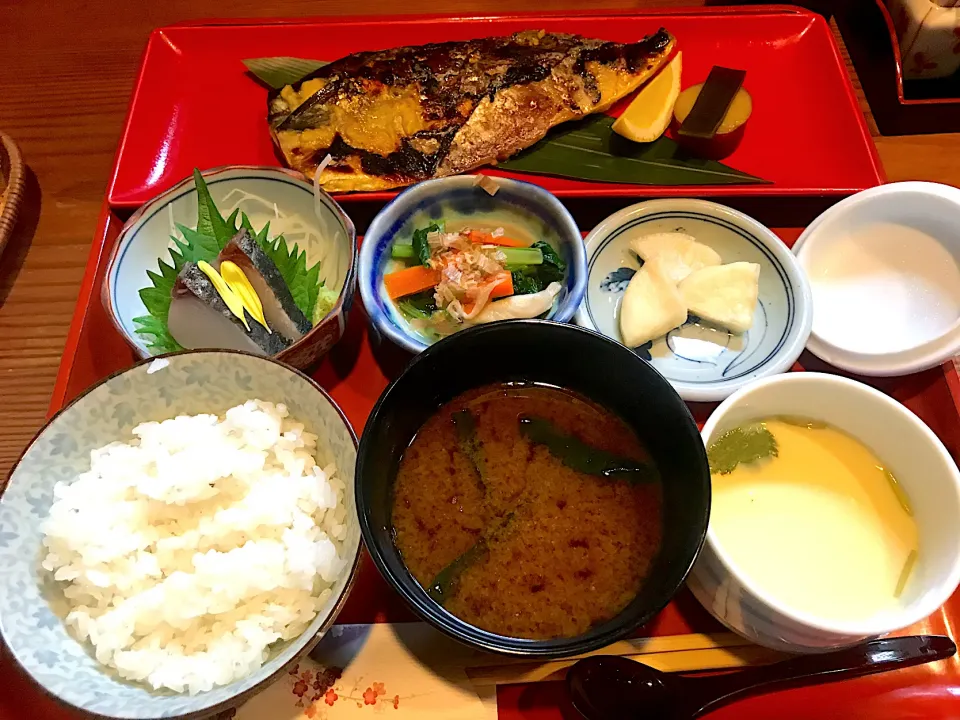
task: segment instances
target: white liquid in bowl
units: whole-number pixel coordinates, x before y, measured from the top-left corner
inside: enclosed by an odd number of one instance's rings
[[[826,343],[859,353],[874,354],[897,352],[917,347],[942,336],[960,319],[960,269],[954,256],[936,237],[921,229],[892,222],[871,222],[858,227],[847,234],[810,248],[805,264],[813,294],[813,333]]]
[[[833,428],[811,429],[771,420],[766,424],[780,445],[778,457],[750,465],[740,464],[731,474],[712,476],[713,494],[710,525],[718,543],[752,586],[785,607],[833,622],[867,620],[899,609],[902,604],[897,592],[909,556],[919,546],[916,522],[904,509],[877,458],[857,440]]]

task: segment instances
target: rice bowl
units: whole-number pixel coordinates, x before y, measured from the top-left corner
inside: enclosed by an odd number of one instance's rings
[[[209,413],[144,423],[133,428],[133,442],[114,442],[91,451],[91,468],[72,483],[56,483],[53,505],[44,526],[46,555],[42,566],[66,585],[64,594],[72,609],[64,621],[78,640],[92,643],[98,661],[117,670],[124,679],[146,682],[153,688],[195,693],[239,679],[262,665],[271,643],[300,635],[322,606],[344,566],[338,542],[345,536],[342,482],[335,478],[335,464],[321,470],[312,454],[317,438],[289,416],[286,406],[252,400],[227,410],[223,419]]]
[[[24,452],[0,497],[0,561],[5,567],[6,592],[0,596],[0,634],[20,667],[46,691],[68,705],[103,717],[145,719],[202,717],[239,704],[313,647],[344,605],[358,566],[360,539],[353,484],[357,439],[341,411],[311,379],[274,360],[236,352],[205,351],[174,354],[145,361],[94,386],[53,418]],[[174,545],[157,530],[164,522],[139,525],[144,507],[164,507],[179,525]],[[230,486],[243,475],[252,480],[245,504],[230,496]],[[277,490],[279,474],[292,479],[288,493]],[[191,504],[218,509],[200,516]],[[83,512],[85,521],[71,525],[71,514]],[[229,469],[232,480],[209,480]],[[137,470],[153,462],[148,480]],[[217,441],[232,447],[229,459]],[[130,527],[144,535],[132,541]]]

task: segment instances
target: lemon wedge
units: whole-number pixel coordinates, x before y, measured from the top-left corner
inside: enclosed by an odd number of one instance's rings
[[[634,99],[612,126],[613,131],[634,142],[651,142],[659,138],[666,130],[671,120],[674,105],[680,93],[681,81],[681,55],[679,51],[674,58],[648,83],[642,87]]]

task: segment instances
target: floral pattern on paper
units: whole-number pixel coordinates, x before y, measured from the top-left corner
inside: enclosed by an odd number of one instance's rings
[[[315,671],[297,664],[288,671],[291,693],[297,698],[295,706],[303,709],[303,714],[311,720],[325,720],[328,708],[332,708],[339,702],[354,702],[359,709],[369,708],[380,712],[389,707],[398,711],[402,698],[398,693],[388,698],[386,684],[382,682],[365,683],[361,677],[351,686],[341,682],[343,675],[343,669],[338,667],[321,667]]]

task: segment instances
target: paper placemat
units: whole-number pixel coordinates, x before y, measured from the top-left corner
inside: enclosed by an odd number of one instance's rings
[[[393,720],[497,720],[496,687],[474,688],[464,670],[477,653],[447,638],[424,623],[399,624],[345,625],[333,626],[312,652],[272,685],[238,708],[221,713],[216,720],[339,720],[387,717]]]

